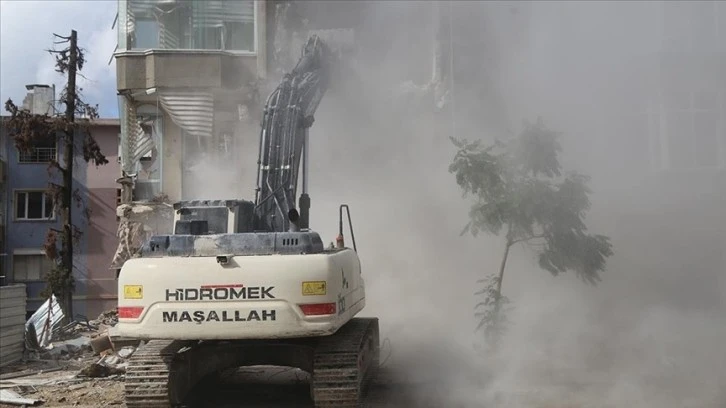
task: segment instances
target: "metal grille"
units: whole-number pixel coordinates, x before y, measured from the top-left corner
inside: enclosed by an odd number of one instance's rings
[[[57,153],[57,149],[54,147],[45,147],[41,148],[40,147],[32,149],[30,152],[19,152],[19,163],[46,163],[51,161],[56,160]]]

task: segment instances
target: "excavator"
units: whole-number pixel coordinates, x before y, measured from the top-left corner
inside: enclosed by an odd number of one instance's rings
[[[138,255],[126,261],[120,270],[117,335],[143,341],[130,359],[125,378],[125,403],[128,408],[165,408],[186,405],[193,387],[228,370],[246,366],[283,366],[301,369],[310,374],[310,394],[315,407],[359,407],[378,368],[380,352],[378,318],[355,317],[365,306],[365,287],[348,205],[340,205],[338,215],[339,232],[335,243],[325,246],[319,234],[309,228],[308,159],[309,133],[316,110],[330,82],[331,50],[316,34],[309,37],[298,62],[266,100],[261,122],[255,202],[241,199],[180,201],[174,204],[174,226],[172,234],[151,236],[143,245]],[[343,232],[346,219],[353,248],[346,245]],[[302,192],[296,205],[299,171],[302,167]]]

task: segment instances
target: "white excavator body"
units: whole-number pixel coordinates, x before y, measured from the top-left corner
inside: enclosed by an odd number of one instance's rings
[[[119,278],[119,312],[118,335],[142,339],[200,340],[265,339],[323,336],[332,334],[365,307],[365,289],[358,257],[352,249],[330,249],[318,254],[226,256],[221,260],[216,257],[170,257],[129,259],[124,265]]]
[[[378,319],[355,317],[365,306],[365,288],[348,206],[344,204],[339,209],[339,231],[335,246],[325,248],[319,234],[309,228],[308,163],[309,129],[314,121],[313,115],[329,83],[331,52],[318,36],[312,35],[304,46],[299,62],[267,99],[262,122],[258,158],[258,181],[255,200],[193,200],[174,203],[175,216],[173,234],[150,236],[136,256],[126,261],[120,270],[117,335],[147,341],[130,358],[125,379],[125,401],[128,408],[170,408],[204,396],[191,391],[206,378],[236,367],[261,364],[295,367],[311,373],[311,396],[316,408],[360,408],[364,394],[378,366],[380,356]],[[348,226],[353,248],[345,247],[343,209],[347,210]],[[298,171],[302,167],[302,193],[297,201]]]

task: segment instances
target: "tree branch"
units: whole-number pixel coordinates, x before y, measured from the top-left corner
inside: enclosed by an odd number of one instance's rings
[[[529,241],[533,239],[541,238],[545,238],[545,235],[541,234],[543,235],[534,235],[526,237],[521,238],[519,239],[507,241],[512,245],[513,245],[517,243]]]

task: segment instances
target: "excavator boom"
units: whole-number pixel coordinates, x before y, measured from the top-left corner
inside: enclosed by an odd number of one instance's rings
[[[297,214],[296,201],[299,171],[302,158],[308,147],[308,132],[314,121],[314,114],[327,88],[329,80],[328,66],[330,53],[327,47],[318,36],[312,35],[303,48],[301,57],[294,69],[283,77],[281,82],[268,98],[265,105],[259,144],[258,173],[255,203],[255,212],[258,222],[258,229],[273,232],[283,232],[289,230],[291,219],[298,220],[292,228],[296,229],[309,227],[309,197],[307,193],[307,160],[303,160],[303,190],[300,201],[300,210]]]

